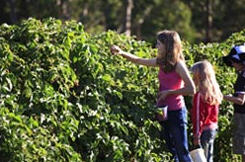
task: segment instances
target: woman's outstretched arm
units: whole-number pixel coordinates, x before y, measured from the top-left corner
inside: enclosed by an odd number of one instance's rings
[[[153,67],[157,66],[156,58],[149,59],[143,58],[141,58],[139,57],[124,51],[120,48],[117,46],[113,45],[110,49],[112,54],[119,55],[120,55],[130,61],[136,64],[138,64],[148,66],[155,66]]]

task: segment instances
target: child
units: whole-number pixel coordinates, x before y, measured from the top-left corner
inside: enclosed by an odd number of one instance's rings
[[[245,162],[245,103],[245,52],[245,45],[239,45],[241,46],[236,46],[232,48],[229,54],[223,58],[226,65],[234,67],[237,72],[238,77],[234,85],[234,94],[232,95],[225,95],[224,98],[226,100],[234,103],[234,107],[233,124],[234,127],[233,132],[233,152],[236,154],[241,154],[242,156],[242,161]]]
[[[222,94],[220,90],[219,86],[216,80],[214,70],[212,66],[209,62],[205,60],[206,61],[201,61],[196,63],[190,68],[193,73],[193,79],[195,84],[197,88],[197,92],[194,96],[193,100],[193,104],[191,113],[191,117],[193,126],[194,144],[195,147],[200,146],[204,149],[205,156],[208,162],[213,162],[213,146],[215,137],[217,132],[216,131],[218,127],[218,119],[219,105],[222,100]]]
[[[121,50],[118,46],[111,46],[111,52],[121,56],[134,63],[149,66],[158,67],[159,69],[158,79],[160,84],[159,89],[159,95],[157,103],[157,106],[162,107],[160,106],[167,105],[168,107],[168,119],[160,123],[164,129],[164,134],[165,140],[170,151],[173,155],[175,161],[186,162],[192,162],[188,149],[187,130],[187,122],[186,109],[183,97],[183,95],[189,95],[194,93],[195,89],[194,84],[190,76],[184,60],[184,57],[182,53],[182,46],[180,38],[178,33],[174,31],[165,30],[158,33],[157,38],[157,42],[156,46],[158,50],[157,57],[151,59],[141,58]]]

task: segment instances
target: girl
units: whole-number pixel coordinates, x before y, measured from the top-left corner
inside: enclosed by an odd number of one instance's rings
[[[187,124],[186,109],[183,97],[183,95],[188,95],[193,94],[195,90],[194,83],[192,80],[186,67],[184,57],[182,53],[182,47],[180,38],[178,33],[174,31],[165,30],[158,33],[157,38],[157,42],[156,46],[158,50],[157,57],[150,59],[140,58],[136,56],[129,53],[123,51],[117,46],[111,46],[111,52],[121,56],[134,63],[149,66],[158,67],[159,71],[158,78],[160,83],[157,104],[160,107],[164,105],[168,105],[168,119],[160,123],[164,129],[164,136],[167,144],[170,151],[173,155],[175,161],[186,162],[192,162],[188,149],[187,133],[186,124]]]
[[[192,73],[193,71],[193,76],[194,82],[197,88],[197,92],[194,96],[193,100],[193,104],[191,112],[191,116],[193,127],[194,142],[194,146],[196,147],[201,145],[203,147],[205,155],[207,162],[213,162],[213,146],[217,128],[218,128],[218,118],[219,106],[222,100],[222,94],[218,84],[215,77],[215,73],[213,67],[209,62],[205,60],[206,61],[202,61],[195,63],[191,68]]]
[[[224,98],[226,100],[234,103],[233,127],[233,153],[242,155],[242,162],[245,162],[245,45],[240,45],[232,48],[229,54],[229,55],[224,57],[224,62],[226,65],[234,67],[236,69],[238,77],[234,85],[234,94],[232,95],[225,95]]]

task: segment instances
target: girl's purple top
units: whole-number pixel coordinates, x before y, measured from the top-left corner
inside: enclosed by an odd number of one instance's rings
[[[183,88],[184,84],[183,80],[182,79],[177,72],[174,71],[166,73],[160,68],[158,75],[159,83],[160,83],[159,92],[162,91],[171,89],[172,90],[180,89]],[[184,99],[182,95],[169,95],[163,100],[158,100],[157,102],[157,106],[160,106],[167,105],[169,111],[174,110],[178,110],[185,106]]]

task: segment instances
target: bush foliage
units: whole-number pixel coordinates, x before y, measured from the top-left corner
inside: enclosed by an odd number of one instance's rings
[[[156,57],[156,49],[152,49],[151,44],[143,41],[138,41],[133,38],[110,31],[95,35],[90,35],[84,31],[83,25],[74,21],[68,21],[63,23],[59,20],[51,18],[42,21],[31,18],[18,25],[1,24],[0,29],[0,140],[0,161],[133,161],[171,161],[164,142],[160,137],[161,126],[154,120],[155,111],[154,106],[158,88],[157,69],[135,65],[121,58],[111,55],[109,48],[112,44],[117,44],[125,50],[141,57]],[[192,45],[187,42],[183,42],[186,61],[189,66],[199,60],[208,59],[215,67],[218,81],[224,94],[232,93],[232,85],[235,80],[235,71],[223,65],[221,57],[229,52],[231,45],[245,43],[245,30],[232,35],[229,39],[222,43]],[[231,121],[234,107],[229,103],[223,102],[220,109],[219,133],[215,145],[215,161],[226,161],[237,160],[240,158],[232,154],[231,143]],[[191,108],[191,97],[186,97],[187,108]],[[191,124],[189,126],[189,136],[191,136]]]

